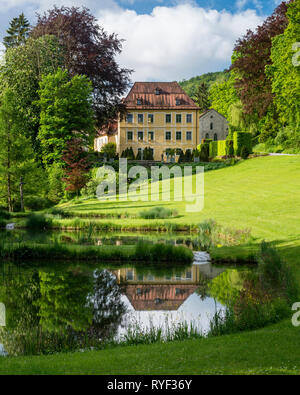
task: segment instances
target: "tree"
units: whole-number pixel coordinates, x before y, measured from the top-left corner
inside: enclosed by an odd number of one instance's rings
[[[87,8],[65,7],[55,7],[42,15],[38,15],[38,21],[31,34],[34,39],[46,35],[55,35],[58,39],[60,44],[65,48],[64,55],[64,67],[69,70],[71,77],[77,74],[85,75],[91,80],[93,88],[94,107],[100,127],[109,120],[115,118],[119,111],[124,112],[124,107],[121,102],[121,98],[128,88],[130,71],[124,68],[120,68],[114,57],[121,52],[122,45],[122,41],[118,39],[117,34],[108,34],[100,27],[96,18],[92,16]]]
[[[25,43],[29,35],[30,27],[29,21],[25,18],[24,13],[22,13],[17,17],[13,18],[11,22],[10,21],[10,26],[7,32],[8,35],[4,37],[3,42],[3,43],[7,50],[7,48],[17,47],[18,46]]]
[[[204,82],[202,82],[198,87],[194,100],[196,103],[200,108],[200,110],[204,112],[205,111],[209,108],[211,104],[210,100],[209,95],[208,85]]]
[[[40,83],[39,98],[37,102],[41,110],[40,117],[40,125],[38,137],[41,145],[44,164],[48,166],[54,163],[59,163],[63,164],[62,155],[67,147],[67,143],[74,138],[79,139],[84,147],[88,146],[94,136],[94,121],[92,107],[92,99],[91,95],[92,91],[91,83],[86,76],[76,75],[71,79],[68,72],[59,68],[56,73],[45,76]]]
[[[288,7],[287,16],[289,23],[284,33],[273,38],[272,43],[271,55],[272,65],[268,66],[266,70],[267,75],[272,86],[272,92],[275,94],[274,101],[281,123],[289,126],[296,131],[300,132],[300,66],[294,61],[296,52],[300,47],[296,44],[300,37],[300,6],[299,2],[292,2]]]
[[[230,107],[239,101],[236,90],[234,85],[235,83],[235,78],[233,74],[234,73],[230,73],[230,78],[223,82],[216,82],[211,86],[209,94],[211,103],[211,107],[213,108],[229,120],[231,114]]]
[[[43,183],[39,178],[41,174],[34,160],[34,154],[32,149],[30,140],[23,135],[21,131],[21,122],[18,111],[16,106],[14,94],[9,88],[2,94],[2,101],[0,109],[0,187],[1,199],[5,200],[10,212],[14,211],[14,205],[20,201],[19,190],[20,192],[20,182],[22,177],[28,191],[33,192],[37,192],[38,187],[43,190]]]
[[[26,137],[30,137],[36,156],[40,156],[40,147],[37,139],[40,117],[40,109],[37,105],[39,84],[43,75],[56,72],[57,68],[63,64],[62,59],[62,51],[55,36],[45,36],[35,40],[30,37],[24,45],[14,48],[10,48],[6,51],[3,64],[0,69],[0,92],[4,92],[7,86],[13,92],[16,108],[19,115],[21,131]]]
[[[101,152],[107,155],[108,159],[113,158],[115,158],[116,154],[116,143],[111,142],[106,144],[101,148]]]
[[[255,32],[248,30],[247,34],[237,41],[234,50],[233,63],[230,70],[234,70],[236,78],[235,83],[239,98],[241,99],[245,113],[253,115],[262,118],[267,112],[273,100],[271,81],[267,77],[265,71],[265,67],[271,63],[270,54],[271,54],[272,38],[283,33],[288,23],[286,14],[287,10],[287,2],[282,2],[275,10],[273,14],[265,20],[263,24],[257,28]]]
[[[88,178],[89,165],[87,157],[87,152],[83,148],[83,141],[78,138],[74,138],[67,142],[67,147],[62,158],[65,163],[65,176],[63,180],[66,184],[66,190],[70,192],[78,194],[81,189],[86,185]]]

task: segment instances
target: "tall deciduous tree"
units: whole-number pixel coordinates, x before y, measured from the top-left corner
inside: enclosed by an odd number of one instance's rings
[[[21,177],[27,185],[25,189],[32,189],[34,185],[42,187],[43,182],[37,182],[38,178],[40,174],[34,160],[34,156],[30,140],[24,136],[21,131],[21,122],[15,102],[15,98],[13,92],[7,88],[2,97],[2,101],[0,109],[0,197],[2,201],[6,201],[8,208],[10,212],[14,210],[14,206],[16,202],[20,201],[19,190]],[[35,192],[38,191],[34,188]]]
[[[275,95],[274,100],[279,117],[283,125],[287,125],[300,133],[300,66],[296,58],[300,52],[300,2],[293,2],[289,5],[287,15],[289,23],[287,28],[283,34],[273,38],[271,55],[272,65],[267,68],[267,74],[272,84],[272,90]]]
[[[70,192],[78,194],[81,189],[85,186],[88,180],[89,162],[87,157],[87,153],[84,149],[82,139],[74,138],[67,143],[67,147],[62,158],[65,163],[65,176],[63,180],[66,184],[66,190]]]
[[[238,40],[234,49],[234,60],[231,69],[234,70],[237,77],[235,85],[239,96],[243,104],[244,111],[248,114],[254,115],[260,118],[266,114],[273,100],[271,81],[267,77],[265,71],[265,66],[271,64],[270,53],[271,55],[272,38],[283,33],[288,23],[286,14],[287,10],[287,2],[282,2],[275,10],[271,16],[267,18],[263,24],[257,28],[255,32],[249,30],[245,36]]]
[[[44,36],[35,40],[30,37],[25,44],[15,48],[9,48],[5,54],[4,62],[0,69],[0,91],[4,92],[6,87],[10,88],[14,95],[15,105],[19,115],[20,123],[20,128],[26,137],[30,137],[34,148],[35,154],[40,154],[39,143],[38,145],[37,136],[39,127],[40,113],[40,109],[35,103],[39,98],[38,94],[39,84],[43,75],[56,72],[57,68],[63,64],[62,48],[59,46],[57,38],[53,36]]]
[[[55,7],[43,15],[38,15],[38,21],[32,32],[32,37],[36,38],[47,34],[54,35],[58,38],[60,44],[65,48],[64,57],[64,65],[71,75],[85,75],[91,80],[93,87],[93,103],[99,124],[103,124],[109,119],[114,119],[116,115],[119,111],[125,111],[120,99],[128,88],[130,71],[124,68],[120,68],[116,61],[115,56],[121,52],[122,45],[122,41],[118,39],[117,34],[107,34],[99,25],[95,17],[90,14],[89,10],[85,8],[67,7],[59,8]]]
[[[81,75],[77,75],[70,77],[68,71],[59,68],[56,73],[45,76],[40,83],[39,98],[38,104],[41,110],[40,119],[40,127],[38,137],[41,144],[43,156],[43,160],[46,166],[56,163],[63,163],[62,156],[67,146],[67,142],[75,138],[79,138],[83,146],[87,147],[94,136],[94,116],[92,108],[92,87],[90,82],[86,76]]]
[[[28,21],[24,15],[24,12],[17,17],[13,18],[7,31],[7,36],[4,37],[3,42],[4,46],[7,48],[16,47],[20,45],[25,43],[29,35],[30,27],[29,21]]]

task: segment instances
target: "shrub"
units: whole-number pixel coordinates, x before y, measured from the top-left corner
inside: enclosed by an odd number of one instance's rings
[[[51,219],[42,214],[31,214],[27,217],[26,222],[26,227],[33,230],[37,230],[46,229],[50,228],[51,224]]]
[[[38,211],[43,210],[52,206],[53,204],[54,203],[47,198],[46,198],[35,196],[26,196],[24,200],[24,208],[30,211]]]
[[[0,220],[6,220],[10,219],[10,213],[8,211],[0,209]]]
[[[132,147],[128,148],[127,148],[122,152],[121,157],[122,158],[127,158],[129,160],[135,160],[135,157],[134,152]]]
[[[235,132],[233,133],[234,151],[236,156],[241,156],[241,151],[243,146],[247,147],[249,154],[252,153],[252,137],[251,133],[241,132]]]
[[[111,159],[115,158],[116,154],[116,143],[111,142],[102,146],[101,151],[101,153],[105,154],[107,158],[107,159]]]
[[[243,159],[247,159],[249,156],[249,151],[247,147],[246,146],[242,146],[240,155],[242,158]]]
[[[210,153],[209,146],[210,148],[210,143],[204,142],[198,146],[198,148],[200,152],[200,161],[203,162],[208,162],[209,160]]]
[[[173,210],[162,207],[156,207],[146,211],[142,211],[140,214],[140,217],[146,219],[163,219],[178,215],[177,214],[177,212]]]
[[[185,162],[191,162],[193,158],[193,157],[192,153],[190,149],[187,149],[185,153],[185,157],[184,158]]]
[[[226,156],[231,157],[229,158],[234,157],[234,145],[233,140],[227,139],[226,142]]]

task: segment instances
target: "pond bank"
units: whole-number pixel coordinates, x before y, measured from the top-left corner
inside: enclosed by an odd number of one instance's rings
[[[134,261],[135,262],[145,261],[151,263],[168,263],[185,264],[192,263],[194,258],[193,253],[190,249],[180,246],[167,245],[159,243],[155,244],[150,244],[142,242],[138,242],[136,246],[86,246],[55,244],[51,244],[15,243],[5,244],[0,245],[0,260],[20,261],[33,260],[45,260],[49,259],[58,260],[84,261],[95,262],[103,261],[122,262]]]

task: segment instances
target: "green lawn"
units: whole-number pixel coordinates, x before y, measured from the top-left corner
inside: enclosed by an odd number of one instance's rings
[[[155,375],[168,374],[300,374],[300,351],[298,345],[300,341],[300,329],[293,327],[290,321],[286,321],[279,324],[255,331],[206,339],[148,345],[120,347],[106,350],[81,353],[60,354],[45,356],[0,358],[0,374],[134,374],[151,374]]]
[[[256,158],[240,162],[234,166],[205,173],[205,209],[198,213],[187,213],[183,202],[129,202],[100,202],[96,200],[89,200],[80,204],[68,203],[61,206],[65,209],[83,214],[94,213],[108,214],[113,212],[130,214],[135,215],[139,212],[152,207],[164,205],[169,208],[177,210],[179,216],[163,220],[156,220],[132,219],[128,218],[116,219],[77,220],[97,223],[101,226],[107,225],[119,229],[144,229],[162,226],[166,223],[180,227],[196,225],[205,219],[212,218],[222,225],[237,229],[250,228],[255,240],[254,246],[247,246],[236,248],[219,248],[211,253],[215,256],[231,256],[236,254],[244,256],[248,251],[253,252],[261,240],[274,241],[284,257],[295,266],[300,283],[300,156],[291,156],[273,157],[269,156]],[[73,219],[60,221],[67,225]]]

